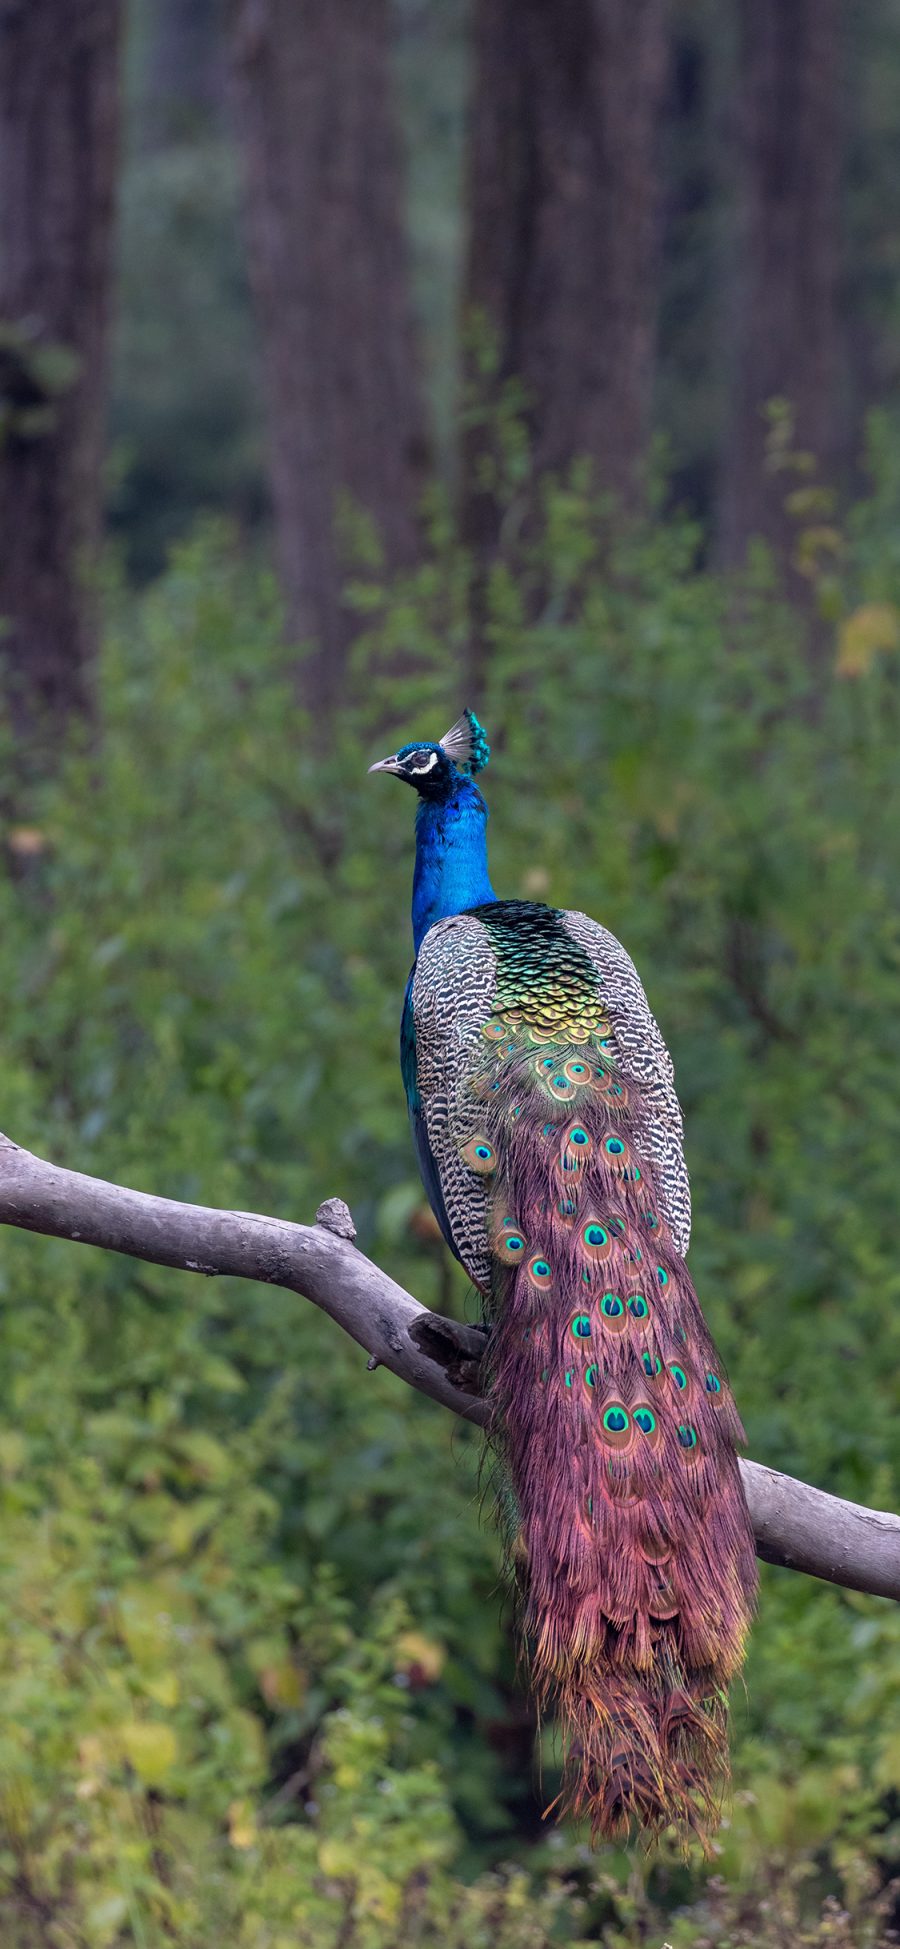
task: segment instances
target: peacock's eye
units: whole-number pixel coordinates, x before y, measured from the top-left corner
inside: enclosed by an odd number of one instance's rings
[[[682,1392],[687,1386],[687,1377],[683,1368],[678,1363],[669,1363],[669,1372],[677,1388]]]

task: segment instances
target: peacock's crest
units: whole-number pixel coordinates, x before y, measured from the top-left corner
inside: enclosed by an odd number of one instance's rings
[[[491,748],[484,730],[474,713],[468,707],[451,728],[439,741],[441,748],[459,770],[473,776],[487,766],[491,753]]]

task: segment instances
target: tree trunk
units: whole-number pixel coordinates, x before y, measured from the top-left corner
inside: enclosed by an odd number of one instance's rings
[[[766,403],[785,399],[793,415],[793,447],[816,456],[819,479],[826,483],[833,468],[839,421],[836,391],[839,375],[838,320],[840,144],[840,0],[741,0],[740,224],[735,331],[736,364],[730,429],[725,451],[721,509],[721,552],[727,561],[741,560],[750,537],[765,536],[784,560],[789,560],[797,525],[784,505],[798,478],[766,464]]]
[[[666,0],[475,0],[476,77],[470,152],[470,231],[466,299],[469,321],[485,318],[499,357],[495,386],[515,377],[524,382],[535,469],[562,468],[576,456],[589,455],[597,481],[631,500],[646,440],[653,372],[658,243],[656,145],[665,74]],[[477,458],[477,434],[470,444],[467,523],[471,540],[491,546],[497,508],[471,484]]]
[[[141,108],[142,133],[148,149],[163,149],[214,124],[224,106],[223,0],[153,0],[149,46],[144,73]]]
[[[388,0],[236,0],[234,54],[236,108],[245,157],[251,278],[261,334],[278,554],[291,634],[313,649],[302,668],[309,705],[328,712],[340,695],[354,620],[341,595],[353,557],[343,534],[356,509],[375,524],[388,570],[413,561],[417,550],[416,508],[426,454],[411,319],[400,156],[390,87]]]
[[[17,723],[59,722],[68,712],[86,707],[95,634],[94,604],[85,583],[100,537],[114,193],[117,166],[119,3],[111,0],[0,0],[0,611],[7,629],[0,645]]]
[[[671,446],[670,491],[675,502],[707,522],[717,502],[730,365],[727,359],[722,300],[730,282],[732,219],[729,175],[730,155],[724,108],[733,87],[733,24],[730,10],[711,0],[674,0],[671,10],[669,79],[662,119],[660,177],[662,186],[660,312],[656,357],[655,421]]]

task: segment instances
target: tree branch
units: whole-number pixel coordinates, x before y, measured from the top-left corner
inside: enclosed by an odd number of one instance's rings
[[[312,1227],[256,1214],[203,1207],[160,1198],[49,1164],[0,1135],[0,1223],[117,1251],[150,1262],[199,1273],[247,1278],[291,1289],[329,1314],[370,1356],[370,1365],[384,1365],[411,1385],[473,1422],[483,1425],[488,1414],[479,1379],[484,1333],[430,1312],[354,1248],[354,1227],[346,1206],[336,1198],[321,1206]],[[845,1501],[750,1460],[740,1464],[760,1558],[851,1588],[900,1600],[900,1517]]]

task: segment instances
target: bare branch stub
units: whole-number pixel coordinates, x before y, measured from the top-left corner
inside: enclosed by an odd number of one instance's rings
[[[254,1213],[183,1204],[54,1166],[0,1136],[0,1222],[33,1232],[93,1245],[182,1270],[249,1279],[286,1287],[321,1308],[364,1348],[371,1368],[382,1366],[469,1421],[484,1426],[488,1413],[479,1370],[486,1340],[482,1330],[433,1314],[355,1248],[353,1221],[343,1200],[325,1200],[312,1227]],[[900,1517],[853,1504],[754,1462],[740,1462],[759,1555],[767,1561],[859,1590],[900,1600]]]
[[[337,1197],[332,1197],[322,1202],[316,1211],[315,1222],[339,1236],[352,1240],[356,1238],[356,1228],[349,1209],[344,1200]]]

